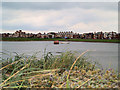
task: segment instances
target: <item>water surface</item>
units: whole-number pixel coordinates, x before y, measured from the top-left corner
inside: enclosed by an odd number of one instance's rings
[[[2,44],[2,51],[5,52],[9,51],[11,52],[15,52],[19,54],[25,53],[27,55],[31,55],[35,53],[35,52],[39,52],[37,56],[40,57],[42,56],[45,50],[45,48],[47,52],[51,52],[53,54],[59,54],[61,52],[72,51],[76,51],[80,53],[84,52],[84,51],[89,49],[91,51],[87,53],[87,56],[90,56],[90,60],[91,59],[95,61],[98,61],[104,68],[109,67],[116,69],[118,69],[118,43],[101,43],[85,42],[71,42],[68,44],[63,44],[55,45],[54,46],[53,41],[21,41],[17,42],[11,41],[13,42],[7,41],[3,41]]]

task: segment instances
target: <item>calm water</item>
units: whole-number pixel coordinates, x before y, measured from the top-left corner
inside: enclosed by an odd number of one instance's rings
[[[35,52],[39,52],[37,56],[40,57],[41,57],[44,52],[45,48],[47,52],[51,52],[53,54],[60,54],[60,52],[71,51],[69,50],[74,51],[76,51],[80,53],[81,53],[86,50],[88,49],[91,50],[91,51],[87,53],[87,56],[90,56],[90,59],[97,61],[105,68],[110,66],[111,68],[118,69],[118,44],[116,43],[98,43],[82,42],[70,42],[70,44],[63,44],[55,45],[54,46],[53,41],[35,41],[19,42],[15,42],[3,41],[2,44],[2,52],[9,52],[7,51],[13,52],[17,52],[19,54],[25,53],[27,55],[31,55],[35,53]]]

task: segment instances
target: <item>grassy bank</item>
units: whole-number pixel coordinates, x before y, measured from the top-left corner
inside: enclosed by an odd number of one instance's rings
[[[72,41],[85,42],[102,42],[115,43],[120,43],[120,40],[115,40],[101,39],[56,39],[58,38],[49,39],[35,38],[2,38],[2,41],[53,41],[57,40],[62,41]]]
[[[118,73],[111,68],[107,69],[102,69],[94,62],[86,60],[88,59],[83,55],[88,52],[86,51],[84,52],[78,56],[76,56],[76,53],[69,51],[66,52],[61,54],[62,55],[57,55],[55,56],[50,53],[44,53],[43,57],[39,59],[35,57],[35,55],[27,57],[24,55],[17,55],[13,57],[5,59],[2,63],[1,62],[2,67],[0,70],[2,70],[2,82],[0,85],[3,88],[46,88],[118,88],[118,84],[117,86],[118,80]]]

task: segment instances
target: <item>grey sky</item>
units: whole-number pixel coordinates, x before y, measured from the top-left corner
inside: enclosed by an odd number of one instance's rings
[[[75,32],[82,33],[86,32],[103,31],[118,31],[118,22],[117,24],[118,18],[118,3],[116,2],[92,2],[49,2],[3,2],[2,5],[2,20],[3,26],[2,28],[3,32],[13,32],[17,30],[21,29],[27,32],[33,32],[33,33],[55,31],[55,32],[62,31],[67,31],[71,30]]]
[[[119,0],[0,0],[3,2],[119,2]]]
[[[19,2],[21,3],[17,2],[12,3],[14,2],[3,2],[2,4],[3,6],[3,10],[4,8],[9,9],[13,9],[20,10],[22,9],[27,10],[31,9],[29,10],[49,10],[53,9],[54,10],[58,10],[67,8],[80,7],[78,8],[90,9],[95,8],[99,9],[112,10],[117,10],[118,6],[117,8],[117,3],[113,2],[108,2],[110,3],[106,2],[108,3],[98,2],[93,2],[95,3],[91,2],[79,2],[81,3],[73,2],[51,2],[47,3],[41,2],[37,3],[39,2],[31,2],[33,3],[29,2]]]

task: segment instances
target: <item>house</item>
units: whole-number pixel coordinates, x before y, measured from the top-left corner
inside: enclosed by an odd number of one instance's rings
[[[48,36],[45,32],[44,34],[41,34],[41,38],[48,38]]]
[[[8,36],[12,34],[9,33],[4,33],[3,32],[2,37],[10,37]]]
[[[116,38],[116,34],[118,33],[112,31],[112,37],[110,38],[115,39]]]
[[[95,38],[98,39],[104,39],[104,34],[101,30],[101,32],[97,32],[95,35]]]
[[[109,32],[104,32],[104,36],[103,34],[104,39],[108,39],[108,36]]]
[[[41,35],[43,34],[39,33],[35,36],[38,38],[41,38]]]
[[[115,39],[119,39],[120,41],[120,33],[118,33],[115,35]]]
[[[26,33],[24,32],[21,31],[23,30],[18,30],[20,31],[15,31],[17,32],[13,33],[13,37],[26,37]]]
[[[48,38],[55,38],[56,33],[54,32],[49,32],[48,34],[47,32]]]
[[[58,38],[73,38],[74,33],[72,31],[68,31],[66,32],[58,32],[55,37]]]
[[[80,37],[79,33],[75,33],[74,35],[73,33],[73,38],[80,38]]]
[[[67,38],[65,39],[69,38],[72,39],[73,38],[88,39],[120,39],[120,33],[112,32],[114,31],[110,32],[104,32],[104,34],[101,30],[101,32],[87,33],[80,34],[78,33],[73,33],[72,31],[60,32],[56,33],[54,32],[50,32],[46,34],[47,33],[41,34],[43,33],[38,33],[36,34],[23,32],[22,30],[19,30],[14,33],[13,34],[9,33],[4,33],[0,34],[1,37],[17,37],[32,38]]]

